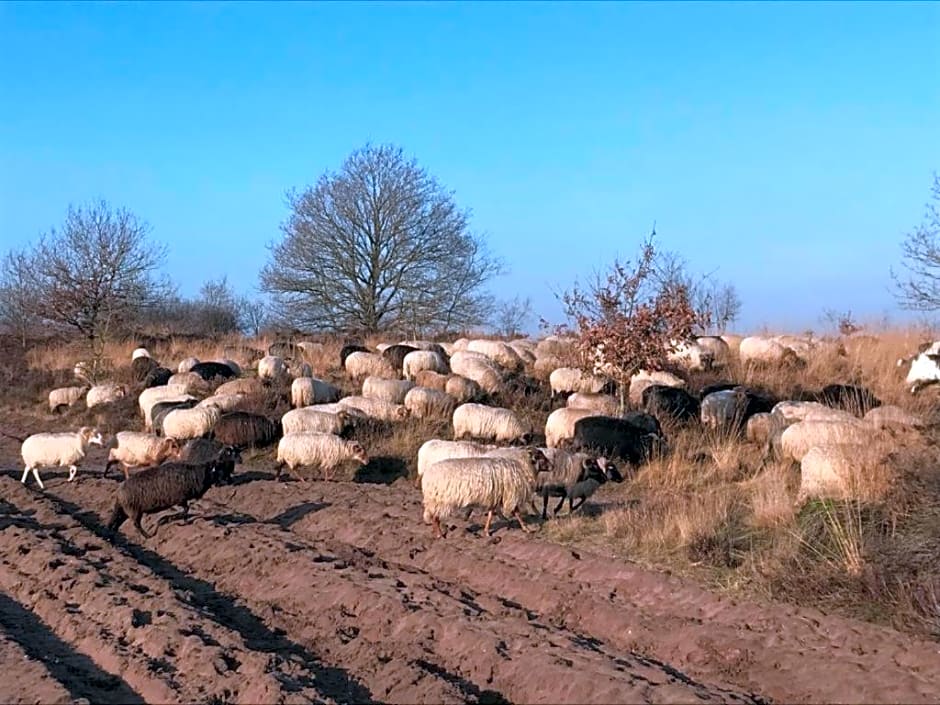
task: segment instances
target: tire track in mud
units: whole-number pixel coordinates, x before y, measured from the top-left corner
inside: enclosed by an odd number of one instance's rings
[[[697,679],[783,701],[816,702],[880,701],[937,702],[940,696],[940,645],[909,637],[893,630],[793,606],[750,603],[714,594],[678,579],[576,551],[512,531],[499,532],[495,543],[459,531],[445,541],[433,540],[421,521],[420,500],[398,486],[383,489],[384,495],[361,485],[270,488],[262,497],[251,491],[231,493],[228,509],[251,510],[264,516],[267,502],[283,504],[292,494],[293,501],[330,502],[330,506],[313,517],[304,517],[290,526],[291,532],[316,541],[340,541],[372,552],[403,570],[418,570],[477,594],[500,596],[506,610],[516,609],[553,628],[586,634],[597,643],[668,668],[666,662]],[[348,520],[357,515],[376,517],[374,522]]]
[[[328,502],[293,501],[263,521],[224,502],[231,489],[218,488],[199,504],[208,508],[205,519],[196,519],[189,525],[174,523],[163,527],[148,545],[163,558],[244,599],[271,629],[282,629],[300,644],[316,644],[322,659],[354,673],[379,699],[395,702],[755,702],[750,696],[696,682],[662,663],[612,651],[596,640],[534,621],[521,610],[507,610],[498,598],[477,594],[416,569],[393,565],[367,551],[336,540],[313,540],[292,532],[292,528],[319,515]],[[56,503],[75,517],[84,513],[79,505],[60,498]],[[129,549],[151,568],[153,559],[138,554],[149,549]]]

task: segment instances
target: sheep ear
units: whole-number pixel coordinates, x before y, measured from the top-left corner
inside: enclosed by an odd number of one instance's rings
[[[592,462],[591,458],[587,457],[582,460],[582,469],[587,470],[591,467],[592,463]]]

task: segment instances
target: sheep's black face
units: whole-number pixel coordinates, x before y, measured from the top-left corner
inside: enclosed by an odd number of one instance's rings
[[[594,480],[600,484],[604,484],[608,478],[604,471],[600,467],[597,461],[593,459],[588,459],[583,463],[580,478],[581,481],[588,480]]]
[[[607,460],[603,469],[605,476],[608,481],[619,483],[623,482],[624,478],[615,464],[609,460]]]

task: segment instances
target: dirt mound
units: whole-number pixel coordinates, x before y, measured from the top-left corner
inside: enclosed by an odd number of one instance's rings
[[[0,665],[31,657],[27,668],[6,669],[0,680],[0,700],[60,701],[83,697],[96,702],[665,702],[935,702],[940,696],[940,647],[886,629],[786,606],[739,603],[665,576],[567,549],[508,528],[489,541],[477,536],[478,525],[439,542],[420,521],[420,494],[403,479],[389,486],[342,483],[274,483],[262,472],[236,487],[213,488],[193,509],[188,524],[175,517],[160,527],[154,539],[144,540],[129,527],[111,543],[103,524],[117,483],[88,474],[70,484],[61,473],[45,472],[47,493],[24,487],[10,474],[0,480]]]

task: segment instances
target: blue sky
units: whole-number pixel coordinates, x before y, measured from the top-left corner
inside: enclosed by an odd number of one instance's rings
[[[135,211],[152,225],[154,238],[171,246],[166,268],[185,294],[195,293],[204,279],[227,275],[240,291],[251,291],[286,212],[284,191],[305,186],[367,141],[398,143],[450,189],[512,271],[491,285],[500,297],[530,295],[537,312],[556,322],[561,314],[551,292],[634,250],[655,220],[662,246],[682,253],[693,267],[735,283],[745,304],[738,329],[817,327],[823,308],[850,309],[859,317],[900,316],[888,289],[902,234],[920,221],[934,170],[940,171],[940,3],[334,3],[36,3],[0,3],[0,241],[2,249],[26,243],[61,220],[69,203],[101,197]]]

